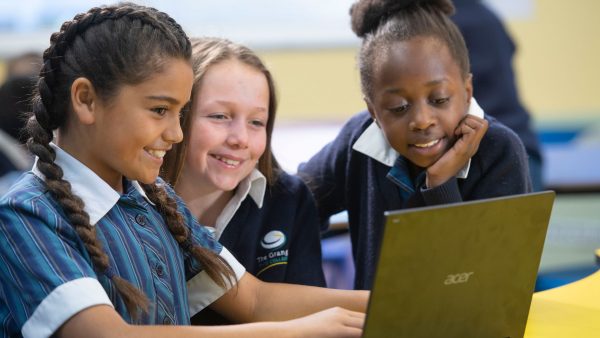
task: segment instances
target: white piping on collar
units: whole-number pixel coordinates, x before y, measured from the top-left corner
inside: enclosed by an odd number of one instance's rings
[[[354,144],[352,149],[364,154],[389,167],[393,166],[399,155],[399,153],[390,146],[382,131],[377,124],[373,121],[361,135]],[[473,97],[471,98],[468,113],[481,118],[484,118],[484,112]],[[467,178],[471,162],[470,158],[465,166],[457,173],[456,177],[463,179]]]
[[[103,217],[107,214],[120,198],[120,194],[116,191],[103,180],[93,171],[67,152],[63,150],[53,143],[49,145],[55,150],[56,154],[55,163],[61,167],[63,172],[63,179],[70,183],[72,192],[84,201],[84,209],[88,214],[90,218],[90,224],[94,225]],[[145,192],[141,186],[137,181],[131,181],[132,186],[150,203],[153,204],[148,198]],[[36,157],[33,165],[32,172],[41,179],[45,179],[45,176],[41,173],[37,167],[38,158]]]

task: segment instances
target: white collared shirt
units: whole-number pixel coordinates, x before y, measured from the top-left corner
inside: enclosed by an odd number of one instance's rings
[[[56,158],[54,162],[62,168],[63,172],[63,179],[70,183],[73,193],[84,201],[84,209],[88,214],[90,218],[90,224],[94,225],[103,217],[107,214],[120,198],[120,194],[109,185],[94,172],[78,160],[65,151],[54,144],[50,142],[50,146],[56,151]],[[151,204],[153,204],[148,198],[145,192],[137,181],[130,181],[136,190]],[[38,158],[36,156],[32,171],[34,174],[42,179],[46,178],[37,167]]]
[[[219,239],[227,226],[245,199],[246,199],[249,195],[259,208],[262,208],[266,187],[266,178],[258,169],[254,169],[251,173],[238,184],[234,195],[218,217],[213,231],[215,238]]]

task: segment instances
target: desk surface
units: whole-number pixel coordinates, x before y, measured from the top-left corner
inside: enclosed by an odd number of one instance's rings
[[[598,337],[600,330],[600,270],[588,277],[561,287],[541,292],[535,293],[533,297],[525,334],[525,338],[579,337],[577,338]]]

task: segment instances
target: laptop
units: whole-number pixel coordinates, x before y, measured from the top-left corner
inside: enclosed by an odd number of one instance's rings
[[[363,338],[392,337],[491,337],[508,338],[523,337],[555,193],[548,191],[438,206],[386,212],[386,222],[363,334]]]

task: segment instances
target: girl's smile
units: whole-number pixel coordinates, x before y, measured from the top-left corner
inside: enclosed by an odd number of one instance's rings
[[[419,143],[408,144],[408,147],[406,156],[410,158],[439,158],[447,149],[447,137],[438,138],[428,142],[426,141],[419,141]]]
[[[226,169],[228,168],[233,169],[238,168],[243,161],[242,159],[237,157],[226,155],[222,155],[210,154],[210,157],[216,160],[222,164],[223,164]]]
[[[149,149],[145,149],[146,153],[153,159],[155,160],[159,167],[161,166],[163,162],[163,158],[169,149],[163,150]]]

